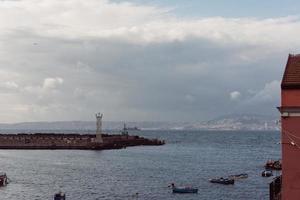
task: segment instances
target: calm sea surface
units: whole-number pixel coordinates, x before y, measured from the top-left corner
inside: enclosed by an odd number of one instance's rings
[[[280,137],[280,132],[242,132],[220,131],[143,131],[132,133],[152,138],[158,138],[166,140],[166,146],[149,146],[131,147],[127,149],[100,151],[66,150],[0,150],[0,170],[6,172],[11,180],[9,186],[0,188],[1,200],[52,200],[54,193],[61,190],[67,193],[67,200],[125,200],[129,199],[162,200],[239,200],[268,199],[268,184],[273,178],[264,178],[260,176],[264,164],[267,159],[277,159],[281,157],[279,141]],[[239,173],[248,173],[250,178],[238,181],[233,185],[223,185],[213,184],[208,181],[209,178],[225,176]],[[199,194],[172,194],[170,188],[166,187],[173,182],[179,186],[191,185],[199,188]],[[139,192],[138,199],[132,195]]]

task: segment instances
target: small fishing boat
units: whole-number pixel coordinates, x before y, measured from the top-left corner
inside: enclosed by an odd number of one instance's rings
[[[221,178],[210,179],[210,182],[213,183],[224,184],[225,185],[234,184],[234,179],[229,178],[225,178],[221,177]]]
[[[61,192],[57,193],[54,195],[54,200],[66,200],[65,194]]]
[[[282,169],[282,165],[281,160],[277,160],[273,161],[274,160],[268,160],[265,165],[265,169],[280,170]]]
[[[266,170],[262,172],[262,177],[268,177],[273,176],[273,172],[270,170]]]
[[[8,184],[8,178],[6,174],[7,173],[0,173],[0,186],[4,186]]]
[[[176,187],[174,184],[174,183],[171,184],[172,190],[172,192],[175,193],[198,193],[198,189],[197,188],[189,187]]]
[[[232,179],[236,179],[234,180],[239,179],[243,179],[248,178],[248,174],[244,173],[241,174],[231,175],[227,178]]]

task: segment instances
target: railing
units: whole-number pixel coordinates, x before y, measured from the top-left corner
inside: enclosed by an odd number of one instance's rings
[[[273,181],[269,184],[270,200],[281,200],[281,190],[282,180],[282,176],[277,176],[277,177],[273,179]]]

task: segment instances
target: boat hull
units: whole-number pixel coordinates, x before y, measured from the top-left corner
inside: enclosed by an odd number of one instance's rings
[[[211,179],[210,181],[211,183],[215,183],[227,185],[234,184],[234,179]]]
[[[235,180],[239,179],[243,179],[248,178],[248,174],[239,174],[235,175],[230,175],[229,178],[232,179],[237,179]]]
[[[198,189],[194,188],[173,188],[173,193],[198,193]]]
[[[271,161],[267,161],[267,163],[265,165],[265,169],[268,170],[282,170],[282,165],[281,160],[272,161],[271,159]]]
[[[272,171],[269,171],[265,170],[267,171],[263,171],[261,175],[263,176],[261,177],[269,177],[273,176],[273,175]]]

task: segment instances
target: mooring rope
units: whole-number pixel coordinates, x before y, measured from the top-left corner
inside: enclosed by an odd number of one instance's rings
[[[293,134],[286,130],[282,129],[282,132],[286,135],[289,140],[289,144],[298,148],[299,149],[300,149],[300,145],[296,142],[295,141],[293,138],[300,140],[300,137],[297,136]]]

